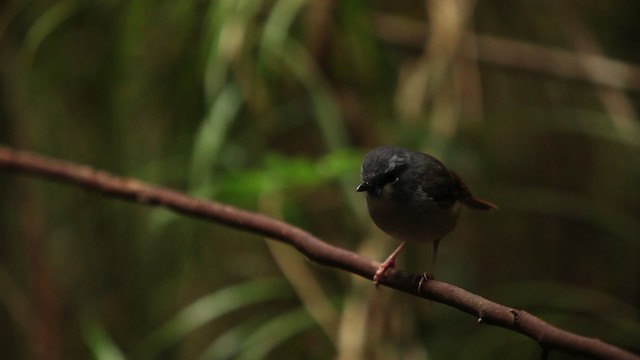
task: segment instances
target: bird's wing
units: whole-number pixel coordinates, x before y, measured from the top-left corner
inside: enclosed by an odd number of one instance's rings
[[[422,165],[416,169],[418,183],[417,187],[421,189],[427,194],[429,198],[436,202],[441,207],[447,207],[453,205],[458,199],[458,189],[454,178],[452,175],[440,161],[426,154],[422,154]]]

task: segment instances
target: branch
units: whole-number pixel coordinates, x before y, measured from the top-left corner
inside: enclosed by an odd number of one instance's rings
[[[579,52],[574,52],[558,48],[488,35],[475,34],[468,31],[463,37],[460,50],[460,56],[472,61],[480,61],[488,64],[507,67],[521,70],[542,73],[563,78],[571,79],[614,89],[640,91],[640,66],[598,55]],[[427,24],[420,21],[411,20],[398,16],[377,13],[374,17],[374,26],[378,36],[384,41],[419,50],[423,49],[427,35]]]
[[[328,244],[301,229],[276,219],[220,203],[193,198],[176,191],[130,179],[118,177],[89,167],[49,158],[0,146],[0,169],[58,180],[127,200],[146,204],[163,206],[183,214],[199,217],[277,240],[293,246],[311,260],[321,265],[338,268],[371,280],[379,263],[349,251]],[[556,350],[596,359],[640,360],[639,356],[594,338],[584,337],[553,326],[526,312],[501,305],[449,284],[430,279],[419,286],[422,276],[399,270],[388,269],[381,283],[388,287],[454,307],[477,318],[478,322],[502,327],[525,335],[537,341],[545,352]]]

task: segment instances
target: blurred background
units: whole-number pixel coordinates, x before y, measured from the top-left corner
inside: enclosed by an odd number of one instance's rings
[[[465,178],[474,193],[501,206],[495,213],[464,211],[458,228],[441,243],[436,277],[503,304],[528,311],[556,325],[640,352],[640,97],[640,1],[503,1],[443,0],[409,1],[218,0],[214,1],[10,0],[0,3],[0,143],[91,166],[281,218],[327,241],[381,261],[396,247],[367,217],[363,195],[355,193],[362,156],[373,146],[393,144],[433,154]],[[0,352],[5,359],[330,359],[538,359],[540,351],[534,341],[503,329],[478,325],[475,318],[445,306],[373,286],[370,281],[316,265],[282,244],[218,225],[37,178],[0,172]],[[432,247],[413,243],[398,264],[402,268],[417,273],[429,269]],[[571,359],[575,357],[554,353],[552,359]]]

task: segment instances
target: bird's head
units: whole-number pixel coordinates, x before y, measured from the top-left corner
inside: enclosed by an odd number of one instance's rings
[[[393,190],[393,185],[400,179],[403,174],[409,167],[412,154],[408,151],[401,148],[388,146],[383,146],[371,150],[365,157],[362,163],[361,170],[361,183],[355,190],[359,192],[367,192],[368,195],[376,197],[386,193],[390,194]]]

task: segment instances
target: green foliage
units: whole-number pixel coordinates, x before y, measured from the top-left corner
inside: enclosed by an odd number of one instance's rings
[[[345,150],[331,153],[315,161],[303,158],[294,158],[277,154],[268,154],[264,159],[264,164],[255,170],[247,169],[239,169],[231,170],[220,180],[220,190],[223,196],[233,199],[254,199],[264,193],[271,193],[285,190],[289,192],[301,189],[313,189],[334,182],[358,167],[362,157],[361,153]]]
[[[290,297],[286,284],[277,280],[264,280],[261,279],[222,289],[198,299],[181,310],[141,342],[136,353],[136,358],[156,358],[162,351],[184,339],[188,335],[207,323],[211,322],[232,311],[237,310],[252,304]]]

